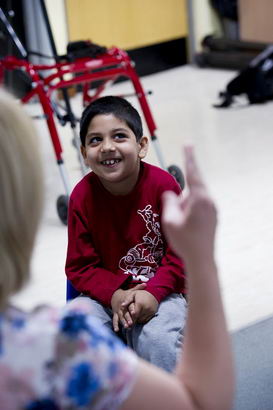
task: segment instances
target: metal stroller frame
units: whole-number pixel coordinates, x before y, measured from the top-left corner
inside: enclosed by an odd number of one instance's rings
[[[177,166],[173,165],[166,167],[155,132],[156,126],[142,86],[131,59],[125,51],[113,46],[95,58],[85,57],[70,61],[68,55],[58,57],[44,2],[41,3],[50,39],[55,60],[55,64],[31,64],[27,58],[30,54],[42,55],[36,52],[27,52],[0,7],[0,20],[4,25],[7,32],[19,51],[22,57],[6,56],[0,60],[0,83],[4,82],[4,70],[21,70],[29,77],[32,89],[21,99],[22,103],[26,103],[36,96],[41,104],[47,124],[61,178],[64,186],[65,194],[58,197],[57,202],[57,213],[63,224],[67,223],[68,200],[71,190],[68,176],[62,156],[62,149],[55,121],[55,116],[63,126],[69,121],[74,135],[73,140],[80,153],[80,141],[75,129],[77,121],[72,111],[67,92],[67,87],[80,84],[83,88],[83,106],[99,97],[106,87],[122,76],[128,78],[132,83],[139,102],[161,167],[165,169],[175,177],[183,189],[184,181],[182,172]],[[66,107],[66,115],[61,115],[58,107],[51,94],[58,89],[62,90]],[[99,80],[99,85],[93,91],[93,95],[90,94],[90,86]],[[65,75],[71,74],[77,74],[68,80]],[[82,172],[84,173],[84,165],[81,161]],[[46,73],[50,69],[50,74]]]

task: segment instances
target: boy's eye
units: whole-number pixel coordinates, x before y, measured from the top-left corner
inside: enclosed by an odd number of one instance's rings
[[[88,141],[89,145],[95,145],[99,143],[102,139],[101,137],[98,136],[90,138],[89,143]]]
[[[123,133],[118,133],[114,134],[114,139],[117,139],[118,140],[127,138],[127,135]]]

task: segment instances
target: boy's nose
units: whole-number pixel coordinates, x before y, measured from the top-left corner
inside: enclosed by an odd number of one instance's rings
[[[115,146],[112,140],[110,139],[105,139],[102,144],[101,147],[101,152],[106,152],[110,151],[111,152],[115,151]]]

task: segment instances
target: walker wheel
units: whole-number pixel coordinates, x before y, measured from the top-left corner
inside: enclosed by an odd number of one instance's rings
[[[56,203],[57,211],[59,217],[61,221],[64,225],[67,225],[68,211],[68,201],[69,197],[66,195],[63,195],[59,196]]]
[[[180,186],[182,190],[184,189],[185,185],[185,181],[184,176],[181,170],[178,166],[174,165],[170,165],[167,169],[170,174],[174,177]]]

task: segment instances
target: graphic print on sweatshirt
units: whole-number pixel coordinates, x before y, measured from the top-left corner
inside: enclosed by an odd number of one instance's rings
[[[163,256],[163,242],[161,238],[161,235],[159,219],[159,215],[153,212],[151,205],[147,205],[143,210],[138,210],[137,212],[143,219],[146,225],[147,231],[142,238],[143,242],[140,243],[129,249],[126,255],[120,259],[119,268],[123,270],[125,274],[131,274],[133,278],[133,281],[147,282],[151,277],[153,277],[160,263]]]

